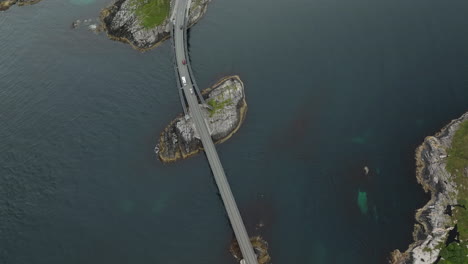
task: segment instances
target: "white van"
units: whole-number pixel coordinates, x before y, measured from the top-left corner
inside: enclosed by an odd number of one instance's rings
[[[185,77],[183,76],[181,77],[182,85],[185,86],[187,84],[186,81]]]

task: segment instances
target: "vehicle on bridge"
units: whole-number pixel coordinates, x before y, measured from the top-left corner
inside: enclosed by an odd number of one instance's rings
[[[186,59],[183,59],[182,62],[183,65],[186,65]]]
[[[182,84],[184,86],[186,86],[187,82],[186,84],[186,79],[183,75],[181,78]]]

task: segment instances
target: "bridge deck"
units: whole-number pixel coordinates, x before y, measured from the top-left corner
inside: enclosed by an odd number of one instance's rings
[[[186,99],[180,98],[185,107],[185,101],[187,102],[189,110],[189,114],[194,123],[203,145],[208,160],[228,216],[235,235],[241,250],[243,257],[246,264],[258,264],[254,251],[231,190],[223,168],[210,134],[198,102],[196,94],[200,97],[202,97],[196,84],[189,62],[186,43],[187,39],[186,37],[188,8],[191,1],[185,0],[177,0],[173,16],[173,30],[171,30],[173,39],[173,46],[175,53],[177,69],[176,77],[180,79],[181,75],[186,78],[187,84],[181,88]],[[185,59],[187,63],[184,65],[181,61]],[[203,97],[199,100],[204,104]]]

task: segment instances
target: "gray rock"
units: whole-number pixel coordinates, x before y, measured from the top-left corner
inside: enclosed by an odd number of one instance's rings
[[[245,116],[247,108],[244,92],[244,86],[238,76],[232,76],[224,79],[211,88],[204,91],[203,93],[206,101],[214,100],[218,102],[228,102],[224,107],[212,113],[206,108],[202,109],[205,119],[214,142],[219,143],[223,142],[238,130]],[[171,122],[161,134],[159,143],[157,147],[160,160],[164,162],[169,162],[192,156],[202,150],[202,144],[191,118],[187,119],[181,115]]]
[[[80,26],[81,22],[81,20],[77,19],[79,20],[75,20],[72,24],[71,26],[74,30],[75,29]]]
[[[416,219],[418,223],[413,234],[415,242],[411,244],[406,252],[402,253],[396,249],[392,254],[391,264],[433,264],[437,259],[440,252],[440,245],[446,241],[449,231],[453,229],[454,223],[450,216],[445,213],[446,208],[457,204],[457,187],[451,174],[445,169],[446,163],[447,151],[450,147],[454,135],[462,122],[468,120],[468,112],[461,117],[451,122],[446,126],[436,135],[427,137],[423,143],[416,151],[417,169],[417,177],[418,181],[423,187],[426,192],[431,191],[431,200],[422,208],[416,211]]]
[[[19,6],[30,5],[40,2],[42,0],[0,0],[0,11],[4,11],[8,9],[13,5],[16,4]]]
[[[134,47],[141,50],[149,49],[155,46],[160,42],[166,39],[170,34],[170,14],[162,24],[149,29],[143,27],[135,14],[136,6],[132,4],[132,0],[117,0],[116,2],[101,12],[101,17],[105,28],[110,38],[130,43]],[[196,23],[206,11],[208,3],[212,0],[194,0],[191,4],[189,15],[190,26]],[[171,11],[173,8],[176,0],[171,0]]]

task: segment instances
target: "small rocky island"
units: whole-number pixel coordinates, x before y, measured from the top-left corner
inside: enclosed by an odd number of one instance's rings
[[[240,127],[245,118],[247,110],[247,104],[245,99],[244,86],[242,82],[238,76],[230,76],[222,79],[212,87],[201,91],[206,103],[212,108],[202,107],[212,139],[216,143],[222,143],[232,136]],[[187,158],[203,150],[203,146],[195,129],[194,124],[190,118],[186,119],[184,115],[181,114],[166,127],[160,136],[159,143],[155,149],[158,154],[159,158],[162,162],[172,162],[181,159]]]
[[[270,263],[271,259],[271,258],[268,252],[268,244],[262,237],[258,236],[255,236],[250,238],[251,243],[254,249],[254,251],[257,256],[258,264],[266,264]],[[231,250],[229,250],[236,260],[236,261],[240,262],[242,259],[242,254],[238,243],[235,239],[231,244],[230,249]]]
[[[8,9],[13,5],[17,4],[19,6],[31,5],[37,3],[41,1],[42,0],[0,0],[0,11],[4,11]]]
[[[130,44],[136,49],[143,51],[153,48],[165,40],[170,36],[170,21],[171,11],[174,7],[176,0],[116,0],[112,5],[106,8],[101,11],[101,18],[108,35],[111,39],[122,41]],[[189,12],[189,27],[194,25],[206,12],[208,4],[211,0],[192,0]]]
[[[461,117],[451,122],[434,136],[430,136],[425,139],[422,145],[417,148],[416,153],[417,170],[416,174],[418,182],[422,185],[425,191],[431,193],[431,200],[415,213],[417,222],[413,235],[415,242],[409,246],[408,250],[403,253],[396,249],[392,254],[391,264],[430,264],[434,263],[445,264],[468,263],[468,201],[468,112]]]

